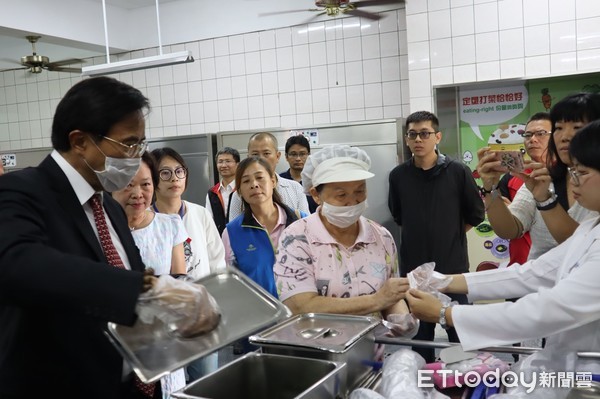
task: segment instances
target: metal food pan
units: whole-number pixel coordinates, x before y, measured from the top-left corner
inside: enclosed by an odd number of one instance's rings
[[[145,324],[138,321],[131,327],[108,323],[108,336],[122,355],[129,363],[143,382],[152,382],[171,372],[236,341],[273,325],[291,316],[291,311],[241,272],[233,268],[201,278],[197,283],[202,284],[215,299],[221,309],[221,319],[217,328],[211,332],[190,338],[179,338],[169,333],[164,322],[155,319],[154,324]]]

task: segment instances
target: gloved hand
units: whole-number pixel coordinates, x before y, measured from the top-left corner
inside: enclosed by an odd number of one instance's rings
[[[189,337],[213,330],[218,324],[221,316],[219,308],[215,300],[208,292],[204,286],[187,281],[175,279],[167,275],[162,275],[157,280],[156,284],[148,291],[140,295],[136,309],[140,320],[145,323],[152,323],[155,317],[164,322],[170,332],[182,337]]]
[[[391,314],[387,316],[386,320],[382,321],[385,327],[389,329],[389,332],[386,333],[386,336],[393,337],[397,337],[410,338],[414,337],[417,333],[419,329],[420,323],[418,319],[411,313],[406,313],[404,314]]]

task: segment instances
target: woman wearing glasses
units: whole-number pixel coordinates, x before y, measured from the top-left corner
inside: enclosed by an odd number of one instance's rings
[[[584,372],[591,379],[591,373],[600,374],[600,363],[597,359],[578,356],[578,352],[600,352],[600,274],[597,269],[600,264],[600,217],[597,216],[582,223],[568,240],[534,260],[530,260],[522,266],[449,276],[452,281],[445,291],[467,294],[471,300],[490,300],[514,297],[522,297],[516,302],[503,302],[474,306],[458,306],[443,308],[436,298],[420,291],[410,290],[407,295],[411,311],[422,320],[437,322],[443,315],[448,325],[454,326],[460,338],[463,349],[468,351],[491,346],[509,344],[513,342],[547,337],[546,345],[543,350],[525,358],[513,371],[545,372],[549,375],[572,372]],[[584,207],[597,213],[600,209],[600,120],[596,120],[580,130],[570,143],[569,153],[571,162],[569,184],[573,197]],[[550,392],[540,392],[538,397],[565,397],[567,392],[559,391],[559,386],[553,384]]]
[[[156,212],[179,215],[189,236],[184,243],[184,247],[187,275],[196,280],[226,267],[224,247],[211,214],[203,206],[181,199],[187,185],[188,169],[183,157],[172,148],[166,147],[151,151],[157,161],[159,181],[155,191],[156,199],[152,209]],[[217,352],[192,363],[186,368],[190,382],[204,375],[217,369],[218,365]]]
[[[497,188],[497,184],[502,174],[499,170],[500,162],[496,160],[495,153],[484,147],[478,151],[479,162],[477,168],[483,184],[482,191],[490,224],[498,236],[507,239],[517,238],[529,231],[532,243],[528,259],[535,259],[571,236],[581,221],[597,216],[596,212],[585,208],[574,198],[572,182],[568,178],[568,167],[573,166],[569,153],[569,144],[578,131],[588,123],[600,117],[600,94],[580,93],[565,97],[554,105],[550,112],[552,131],[548,144],[548,149],[545,162],[533,162],[528,165],[532,173],[511,173],[526,182],[520,189],[508,207],[500,198]]]

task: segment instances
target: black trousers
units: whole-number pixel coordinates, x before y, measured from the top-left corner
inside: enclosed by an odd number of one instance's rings
[[[413,339],[415,340],[434,341],[435,333],[436,323],[430,323],[421,321],[418,333],[416,335]],[[431,348],[414,347],[411,349],[420,354],[425,359],[426,363],[431,363],[435,361],[435,349]],[[458,302],[460,304],[468,304],[467,296],[463,294],[446,294],[454,301]],[[460,342],[457,334],[455,328],[451,328],[446,330],[449,342]]]

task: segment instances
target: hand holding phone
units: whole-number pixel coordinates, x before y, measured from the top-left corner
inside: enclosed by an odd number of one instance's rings
[[[500,161],[500,166],[504,172],[523,172],[525,169],[523,155],[521,151],[514,150],[512,151],[496,151],[496,156],[498,161]]]

